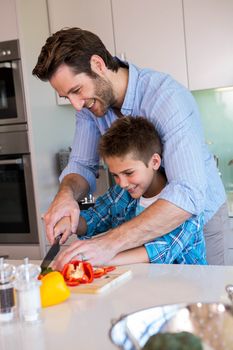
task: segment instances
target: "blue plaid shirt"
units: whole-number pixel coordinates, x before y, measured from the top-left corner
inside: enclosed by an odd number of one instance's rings
[[[204,216],[203,214],[197,216],[193,216],[171,232],[150,242],[144,244],[150,263],[170,264],[173,263],[182,264],[207,264],[206,257],[205,243],[203,234]],[[128,192],[116,185],[112,187],[103,195],[97,199],[94,207],[81,211],[81,215],[85,220],[87,224],[87,231],[85,235],[78,238],[83,239],[87,239],[116,227],[130,220],[136,216],[136,211],[138,200],[132,198]]]

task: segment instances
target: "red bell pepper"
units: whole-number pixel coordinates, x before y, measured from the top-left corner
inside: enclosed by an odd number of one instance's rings
[[[102,277],[105,273],[105,271],[103,267],[94,267],[93,271],[94,273],[94,278],[98,278]]]
[[[87,262],[75,260],[65,265],[62,271],[62,274],[67,285],[70,286],[76,286],[82,283],[90,283],[93,281],[94,277],[93,269],[91,264]]]
[[[94,278],[99,278],[111,271],[115,270],[116,267],[114,266],[104,266],[100,267],[95,267],[93,268],[94,274]]]
[[[105,273],[106,273],[110,272],[116,269],[116,267],[114,266],[106,266],[104,267]]]

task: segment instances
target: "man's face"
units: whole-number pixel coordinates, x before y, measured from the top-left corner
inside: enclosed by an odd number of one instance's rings
[[[123,157],[109,157],[105,158],[105,162],[107,163],[109,170],[113,176],[115,181],[119,186],[128,191],[132,198],[139,199],[142,195],[145,197],[152,197],[157,194],[156,177],[156,172],[153,167],[153,163],[152,158],[148,164],[148,168],[142,161],[134,159],[132,153]]]
[[[104,115],[107,111],[110,106],[113,106],[116,101],[111,83],[107,80],[97,75],[96,78],[93,78],[84,73],[76,74],[71,70],[71,68],[64,64],[65,65],[60,66],[50,80],[50,83],[55,90],[56,90],[60,97],[68,98],[75,109],[79,111],[83,108],[88,108],[95,116],[100,117]]]

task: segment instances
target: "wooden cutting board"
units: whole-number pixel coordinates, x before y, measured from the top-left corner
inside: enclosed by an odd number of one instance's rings
[[[116,269],[99,278],[95,279],[92,283],[88,284],[82,284],[78,286],[74,287],[69,287],[71,292],[76,293],[80,293],[97,294],[102,293],[120,284],[124,281],[128,280],[131,276],[132,275],[132,271],[128,269],[120,268],[122,267],[117,267]]]

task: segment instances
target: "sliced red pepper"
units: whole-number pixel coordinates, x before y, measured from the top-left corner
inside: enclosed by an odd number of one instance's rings
[[[65,281],[68,286],[76,286],[80,284],[81,283],[77,280],[73,281],[68,280],[66,281]]]
[[[73,286],[77,285],[81,283],[90,283],[92,282],[94,277],[92,265],[90,263],[76,260],[65,265],[62,271],[62,274],[68,286]]]
[[[101,277],[106,273],[104,268],[102,267],[95,267],[94,270],[94,278],[99,278]]]
[[[94,270],[94,278],[99,278],[108,273],[109,272],[110,272],[116,269],[116,267],[114,266],[101,266],[97,267],[94,267],[93,272]]]
[[[105,273],[106,273],[110,272],[116,269],[116,267],[114,266],[106,266],[104,267]]]

